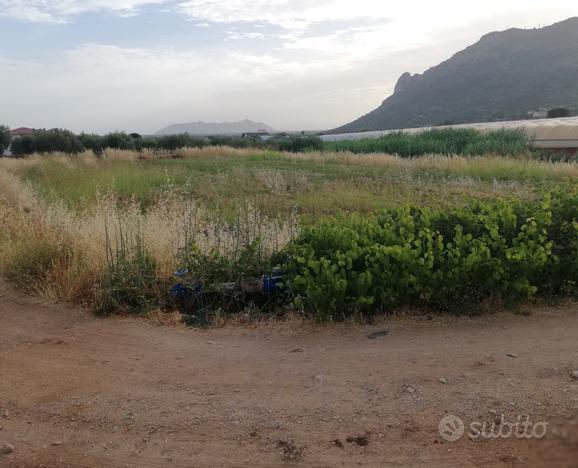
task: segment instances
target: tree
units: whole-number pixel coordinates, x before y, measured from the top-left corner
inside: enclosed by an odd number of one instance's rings
[[[100,136],[101,135],[93,134],[81,133],[78,137],[81,142],[86,150],[91,150],[97,155],[101,154],[104,148],[104,137]]]
[[[547,116],[549,118],[561,118],[570,117],[571,113],[569,109],[565,108],[555,108],[550,110],[549,109]]]
[[[10,132],[8,127],[3,125],[0,125],[0,155],[1,157],[8,148],[10,146],[11,138]]]
[[[36,130],[33,134],[20,137],[15,139],[12,143],[12,153],[16,156],[23,156],[35,153],[43,153],[60,152],[70,154],[75,154],[84,151],[84,146],[77,136],[68,130],[60,129],[51,129],[49,130]]]
[[[135,150],[135,140],[130,136],[124,132],[114,132],[108,134],[103,137],[103,148],[106,148],[122,150]]]

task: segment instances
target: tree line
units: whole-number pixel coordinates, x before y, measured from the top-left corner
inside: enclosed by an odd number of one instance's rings
[[[82,133],[77,135],[67,129],[44,129],[36,130],[30,134],[11,139],[8,127],[0,126],[0,155],[10,146],[11,154],[15,157],[22,157],[27,155],[57,152],[69,154],[76,154],[86,151],[92,151],[99,156],[106,149],[128,150],[132,151],[153,150],[175,151],[185,147],[227,146],[237,148],[267,148],[285,151],[303,151],[309,149],[322,149],[323,144],[319,138],[307,136],[276,137],[264,142],[257,136],[215,136],[201,137],[184,134],[156,136],[142,136],[136,133],[114,132],[104,135]]]

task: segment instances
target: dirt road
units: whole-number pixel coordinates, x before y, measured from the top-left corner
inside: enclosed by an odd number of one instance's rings
[[[511,466],[578,467],[578,383],[570,374],[578,368],[578,306],[533,310],[529,317],[501,314],[471,319],[394,319],[375,326],[295,324],[209,330],[162,328],[131,318],[97,319],[88,312],[61,305],[42,305],[6,295],[0,301],[0,446],[13,453],[0,455],[0,466],[20,467],[303,466],[426,466],[463,467]],[[503,413],[505,423],[515,423],[518,417],[548,423],[546,436],[536,439],[469,437],[472,423],[486,423],[489,431]],[[462,419],[466,434],[454,443],[439,435],[439,420],[452,414]],[[368,333],[388,329],[389,335],[368,339]],[[449,426],[449,436],[459,435],[459,424]]]

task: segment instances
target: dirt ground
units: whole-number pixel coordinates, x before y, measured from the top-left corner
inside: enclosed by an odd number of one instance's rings
[[[0,447],[14,452],[0,455],[0,467],[308,466],[360,466],[487,467],[491,466],[578,467],[578,382],[570,374],[578,368],[578,306],[533,309],[530,317],[503,313],[478,318],[390,319],[376,325],[280,323],[255,327],[201,330],[154,326],[136,318],[99,319],[85,311],[63,305],[44,305],[6,294],[0,298]],[[493,428],[501,418],[514,424],[518,417],[548,423],[545,438],[470,438],[470,423],[479,422]],[[466,434],[454,443],[440,436],[439,420],[452,414],[464,420]],[[390,333],[370,339],[367,335],[384,329]]]

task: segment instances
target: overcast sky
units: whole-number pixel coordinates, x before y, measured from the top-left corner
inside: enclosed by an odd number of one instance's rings
[[[578,15],[577,0],[487,0],[478,3],[459,0],[99,0],[0,0],[0,124],[41,128],[62,127],[78,131],[104,132],[116,129],[152,133],[169,124],[196,121],[235,121],[247,118],[287,130],[332,128],[350,121],[375,108],[388,96],[402,72],[420,73],[471,44],[487,32],[515,27],[534,28]]]

